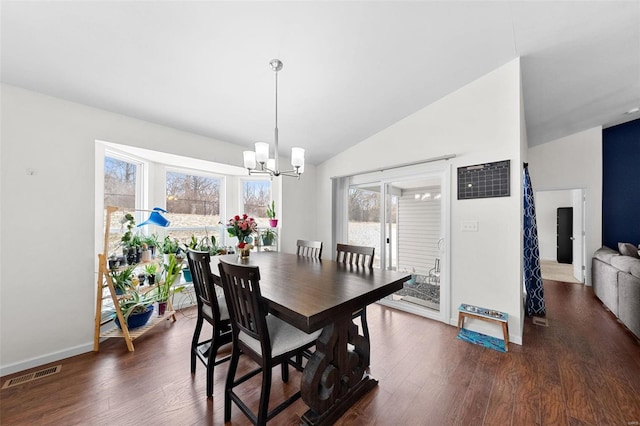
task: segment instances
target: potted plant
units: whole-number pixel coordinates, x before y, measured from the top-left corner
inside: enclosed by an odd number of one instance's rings
[[[269,246],[273,245],[274,242],[277,237],[277,232],[273,229],[269,228],[264,230],[263,230],[261,234],[262,242],[264,246]]]
[[[275,201],[273,200],[272,199],[271,205],[267,207],[266,213],[269,220],[270,226],[275,228],[278,224],[278,219],[276,219]]]
[[[219,254],[220,249],[217,245],[216,237],[212,235],[211,237],[206,236],[202,238],[198,247],[198,251],[205,251],[209,252],[212,257]]]
[[[164,256],[164,263],[168,263],[168,255],[173,254],[175,255],[178,251],[180,247],[180,243],[176,238],[172,239],[168,236],[166,236],[163,241],[162,245],[161,250]]]
[[[140,293],[137,291],[133,291],[126,297],[119,300],[119,305],[127,325],[128,329],[132,329],[143,326],[148,322],[153,312],[153,304],[156,300],[152,295]],[[116,325],[120,328],[122,328],[118,317],[116,316],[115,321]]]
[[[168,256],[168,262],[163,264],[164,272],[163,280],[157,285],[155,293],[155,298],[158,303],[158,315],[160,316],[164,315],[168,299],[174,293],[182,291],[185,286],[174,286],[179,277],[182,270],[182,260],[179,260],[175,253],[170,253]]]
[[[132,214],[126,213],[121,220],[121,224],[126,226],[127,229],[121,237],[120,240],[120,244],[122,247],[122,253],[126,260],[129,265],[135,263],[135,254],[131,250],[132,245],[133,235],[132,231],[135,226],[135,220]]]
[[[155,279],[157,271],[157,265],[156,263],[152,263],[145,266],[145,273],[147,274],[147,278],[150,286],[154,285],[155,283]]]
[[[109,271],[110,276],[116,292],[116,294],[120,295],[124,294],[133,287],[132,279],[132,275],[135,268],[134,264],[126,267],[126,268],[121,270],[115,269]]]
[[[133,256],[134,263],[140,263],[142,259],[142,238],[140,234],[135,234],[132,238],[130,244],[129,254]]]
[[[121,243],[125,246],[129,246],[132,238],[133,238],[132,230],[135,226],[135,220],[133,215],[129,213],[126,213],[121,220],[121,225],[126,225],[127,229],[121,238]]]
[[[155,258],[155,251],[157,246],[158,248],[158,239],[157,234],[154,233],[154,234],[142,236],[142,242],[146,244],[150,253],[151,258]]]
[[[141,262],[147,262],[151,261],[151,252],[146,242],[142,242],[141,245]]]
[[[118,257],[114,254],[112,254],[109,256],[108,263],[108,269],[113,270],[111,269],[116,269],[120,266],[120,262]]]

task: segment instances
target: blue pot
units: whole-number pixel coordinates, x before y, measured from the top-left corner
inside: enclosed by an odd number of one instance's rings
[[[141,313],[137,313],[131,314],[127,320],[127,325],[129,330],[137,328],[146,325],[154,311],[154,307],[152,304],[145,312]],[[116,326],[121,329],[121,325],[120,324],[119,319],[116,315],[115,322]]]
[[[187,282],[192,282],[192,276],[190,270],[191,269],[186,268],[182,270],[184,279]]]

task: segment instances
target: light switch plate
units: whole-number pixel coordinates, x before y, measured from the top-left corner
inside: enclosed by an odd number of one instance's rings
[[[477,232],[479,226],[478,221],[462,221],[461,224],[461,231],[464,232]]]

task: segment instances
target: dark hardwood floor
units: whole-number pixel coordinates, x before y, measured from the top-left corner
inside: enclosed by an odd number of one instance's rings
[[[545,280],[548,327],[534,326],[529,318],[525,319],[524,346],[510,344],[510,353],[501,353],[457,340],[457,328],[376,305],[369,307],[368,318],[372,341],[371,374],[380,380],[379,386],[363,398],[338,421],[338,425],[638,425],[640,421],[640,345],[595,298],[590,287]],[[195,310],[189,309],[178,315],[178,322],[159,326],[135,342],[136,352],[128,353],[123,339],[110,339],[102,343],[100,352],[84,354],[52,364],[62,364],[61,373],[0,391],[0,424],[5,425],[192,425],[223,424],[223,389],[227,364],[216,368],[213,400],[207,400],[205,393],[205,370],[200,363],[193,378],[189,371],[189,349]],[[281,383],[279,371],[274,371],[272,404],[294,391],[299,384],[300,374],[292,370],[289,385]],[[297,424],[299,416],[306,410],[303,401],[297,401],[269,424]],[[259,395],[259,376],[244,384],[244,398],[257,406]],[[232,411],[232,424],[249,424],[235,406]],[[25,372],[1,378],[2,382]],[[246,362],[240,366],[246,370],[252,366]]]

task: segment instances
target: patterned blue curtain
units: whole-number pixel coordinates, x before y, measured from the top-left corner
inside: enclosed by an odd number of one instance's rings
[[[524,163],[523,180],[523,204],[524,208],[523,235],[524,243],[523,258],[524,278],[526,293],[526,302],[525,311],[528,316],[546,316],[544,297],[544,293],[541,275],[538,237],[533,192],[527,165],[528,164]]]

